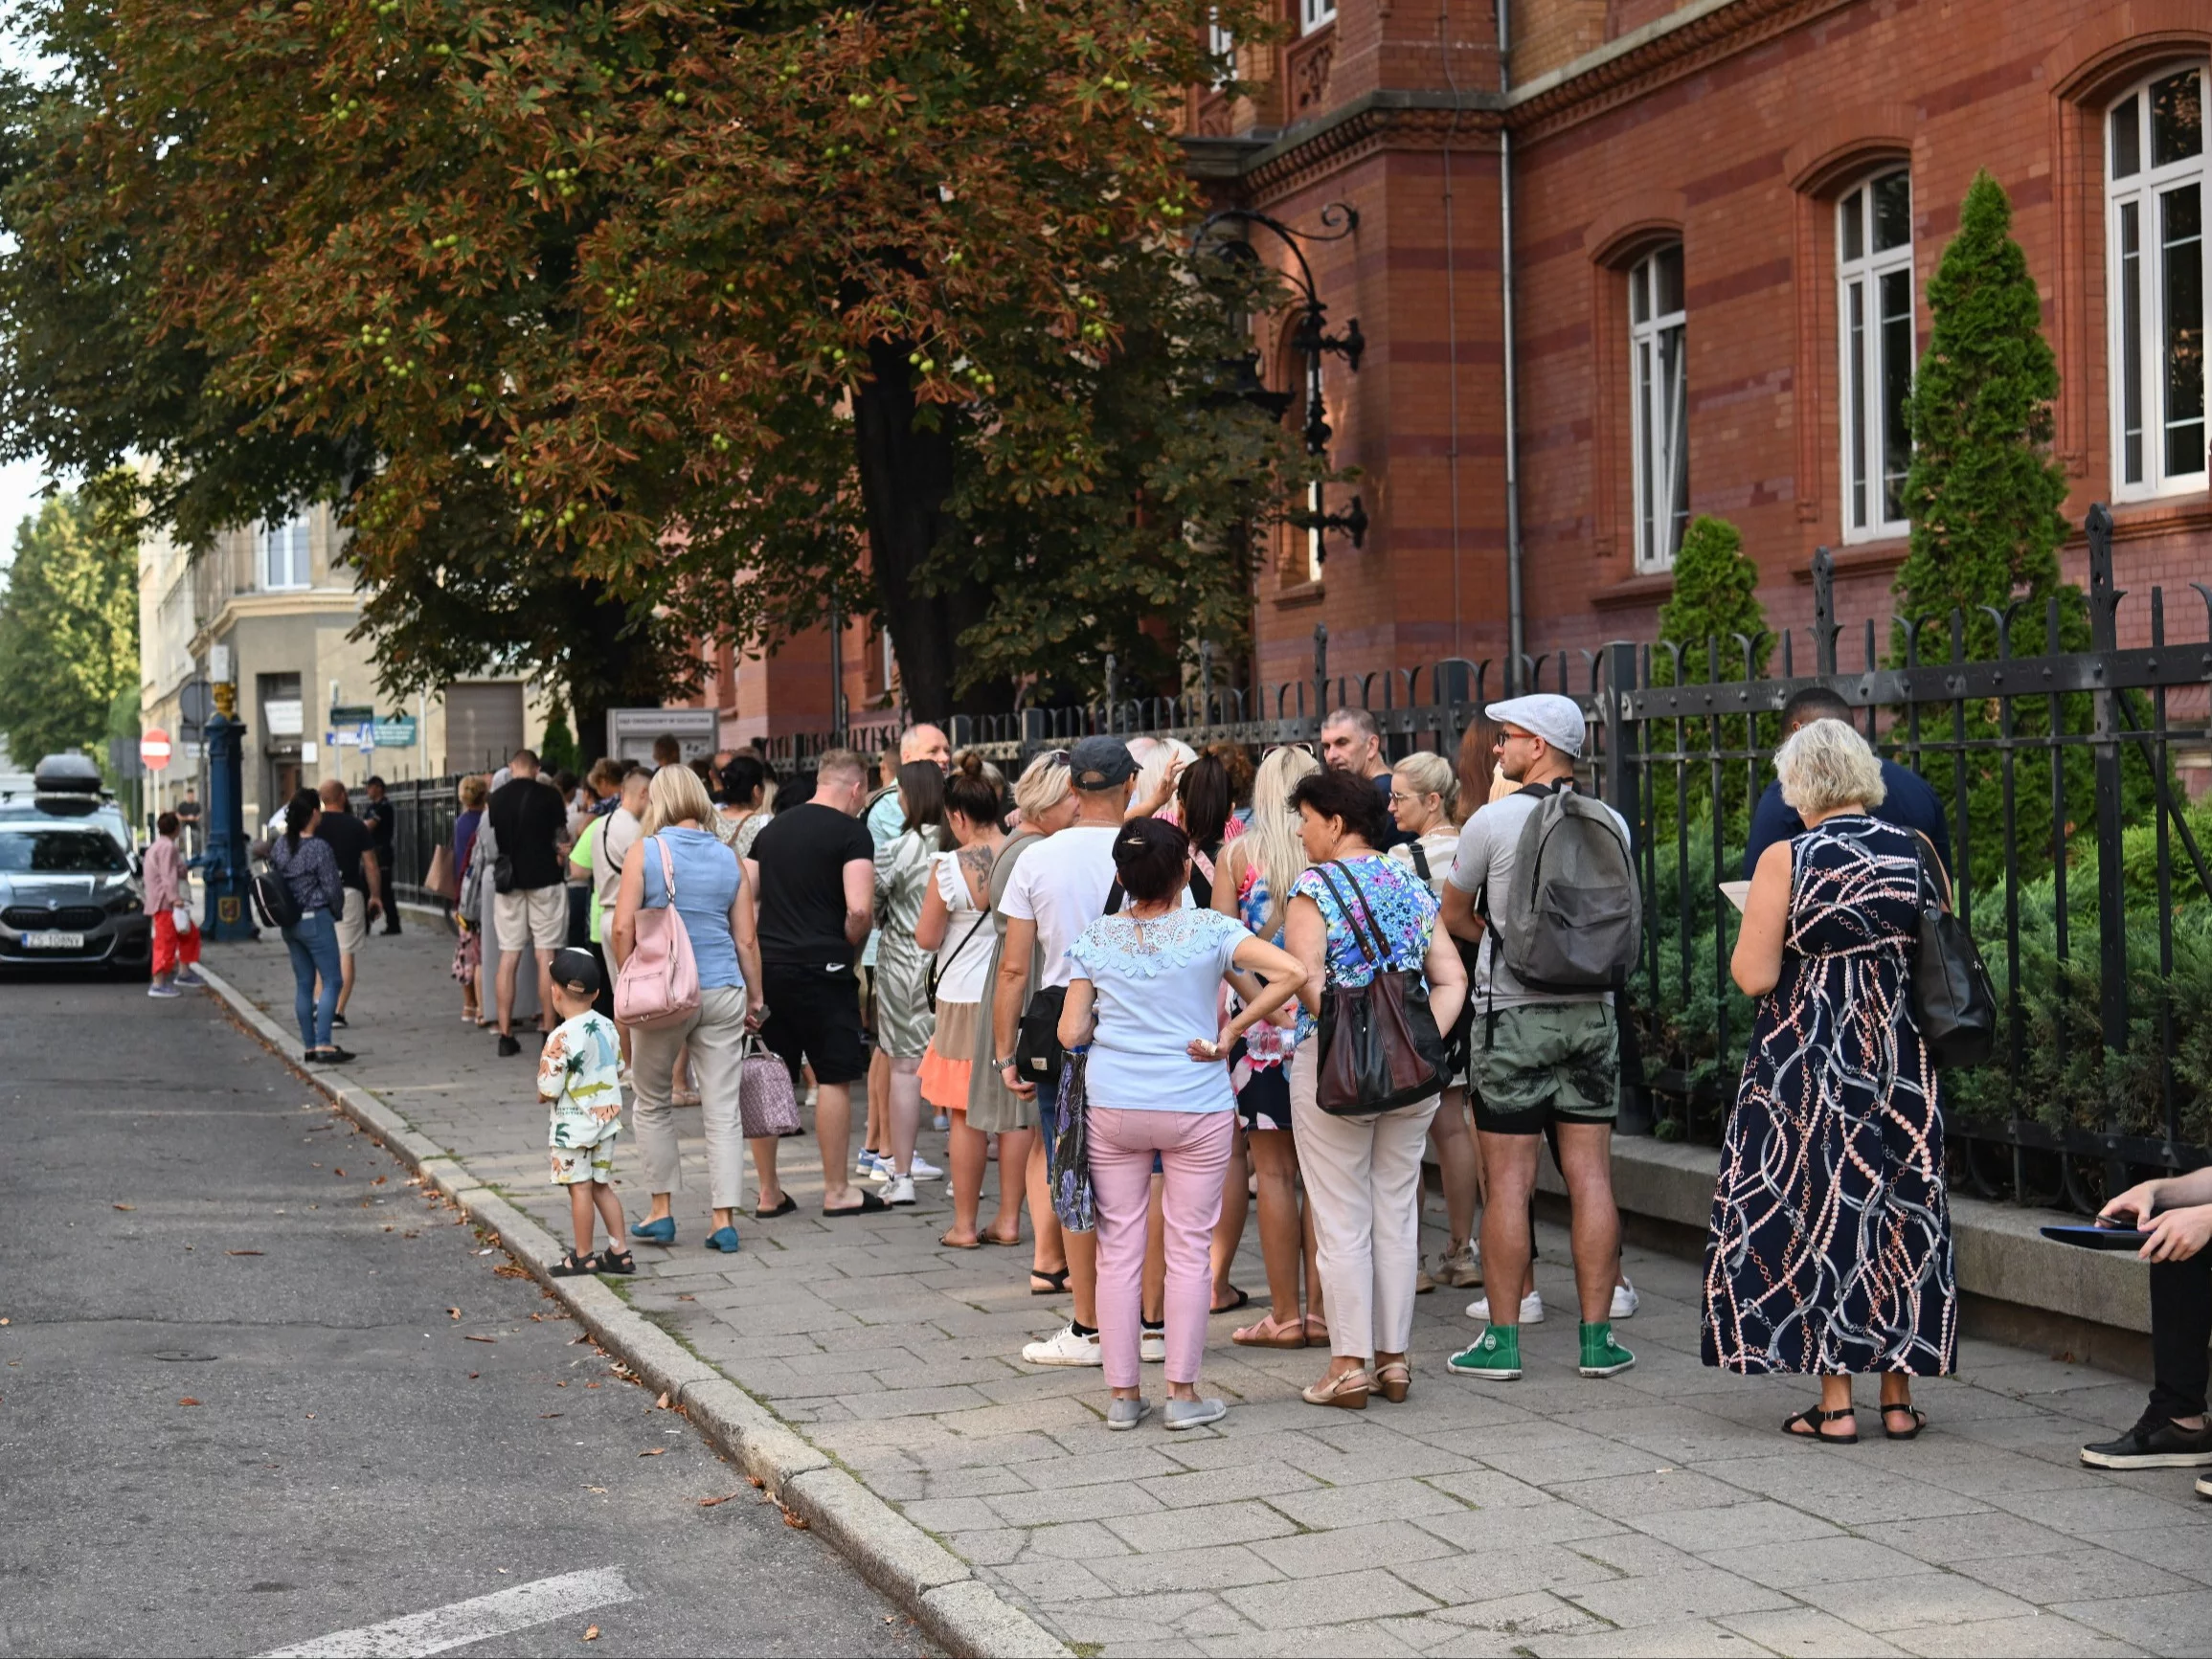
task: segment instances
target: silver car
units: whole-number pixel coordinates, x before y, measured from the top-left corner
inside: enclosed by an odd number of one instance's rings
[[[0,965],[102,969],[136,977],[150,972],[151,928],[134,858],[118,840],[106,814],[80,801],[55,802],[42,798],[0,804]]]

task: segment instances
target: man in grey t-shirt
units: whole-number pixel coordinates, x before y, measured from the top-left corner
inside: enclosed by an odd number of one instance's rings
[[[1612,1338],[1612,1318],[1620,1222],[1610,1180],[1611,1134],[1617,1109],[1619,1060],[1615,1011],[1611,994],[1557,994],[1527,989],[1515,979],[1482,917],[1503,911],[1523,829],[1546,793],[1570,787],[1586,731],[1581,707],[1563,695],[1536,694],[1489,705],[1485,713],[1503,728],[1499,749],[1502,773],[1524,791],[1478,809],[1464,829],[1443,897],[1442,920],[1454,936],[1482,943],[1471,999],[1470,1092],[1489,1178],[1481,1229],[1488,1328],[1449,1364],[1458,1374],[1504,1381],[1521,1377],[1519,1290],[1526,1280],[1532,1246],[1527,1217],[1537,1171],[1539,1137],[1551,1127],[1571,1206],[1573,1251],[1582,1318],[1581,1373],[1587,1377],[1612,1376],[1633,1365],[1635,1356]]]

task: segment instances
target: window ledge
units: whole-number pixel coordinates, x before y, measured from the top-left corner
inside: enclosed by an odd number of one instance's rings
[[[1590,596],[1591,607],[1600,610],[1630,608],[1664,600],[1672,596],[1675,580],[1672,570],[1636,575],[1598,590]]]
[[[1297,583],[1286,583],[1275,595],[1275,602],[1280,606],[1306,606],[1320,603],[1325,595],[1325,584],[1320,579]]]
[[[1852,544],[1831,552],[1832,568],[1836,576],[1844,577],[1886,573],[1901,567],[1909,554],[1909,537],[1894,537],[1882,540]],[[1810,561],[1792,570],[1794,581],[1809,585],[1813,579]]]
[[[2186,493],[2111,504],[2114,542],[2151,538],[2176,530],[2202,528],[2212,525],[2212,491],[2199,490]]]

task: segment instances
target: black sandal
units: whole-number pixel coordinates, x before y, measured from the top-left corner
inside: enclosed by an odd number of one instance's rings
[[[1915,1439],[1925,1427],[1928,1420],[1925,1413],[1907,1401],[1882,1405],[1879,1409],[1884,1423],[1885,1438],[1894,1441],[1909,1441]],[[1889,1421],[1893,1413],[1907,1413],[1912,1420],[1912,1426],[1905,1432],[1899,1432],[1889,1427]]]
[[[753,1213],[756,1220],[762,1221],[773,1219],[795,1212],[798,1207],[797,1202],[786,1191],[778,1205],[772,1208],[756,1208]]]
[[[596,1255],[580,1255],[573,1249],[550,1268],[550,1275],[553,1277],[588,1276],[599,1270],[599,1257]]]
[[[859,1204],[837,1209],[824,1208],[821,1213],[824,1219],[840,1219],[867,1214],[892,1214],[892,1207],[875,1193],[863,1191]]]
[[[1788,1437],[1803,1441],[1808,1440],[1835,1446],[1849,1446],[1859,1444],[1855,1407],[1833,1411],[1813,1407],[1797,1413],[1785,1421],[1781,1431]],[[1832,1436],[1821,1432],[1821,1424],[1848,1420],[1854,1424],[1852,1434]]]
[[[1233,1300],[1210,1309],[1209,1315],[1217,1315],[1242,1310],[1250,1304],[1251,1298],[1249,1292],[1233,1285],[1230,1287],[1234,1296]]]
[[[597,1263],[596,1272],[621,1275],[628,1275],[636,1273],[636,1265],[631,1251],[622,1247],[611,1245],[589,1259]]]
[[[1065,1293],[1068,1287],[1069,1270],[1065,1268],[1052,1272],[1045,1272],[1031,1268],[1030,1275],[1031,1280],[1030,1294],[1039,1296]]]

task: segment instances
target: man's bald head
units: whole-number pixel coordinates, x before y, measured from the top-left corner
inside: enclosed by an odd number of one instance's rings
[[[899,751],[901,763],[929,760],[942,768],[949,768],[951,758],[947,734],[935,724],[923,723],[909,729],[902,738]]]
[[[342,782],[333,778],[323,781],[319,787],[319,797],[323,808],[327,811],[345,811],[348,807],[348,790]]]

